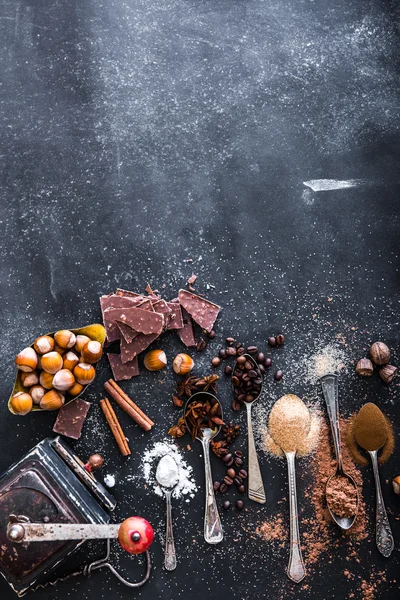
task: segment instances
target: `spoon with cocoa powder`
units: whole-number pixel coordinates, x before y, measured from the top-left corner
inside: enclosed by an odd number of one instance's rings
[[[368,403],[363,406],[355,417],[353,424],[353,430],[356,441],[358,445],[369,453],[372,463],[376,489],[376,542],[378,550],[386,557],[389,557],[394,548],[394,540],[388,519],[384,503],[380,482],[378,467],[377,453],[386,443],[388,436],[388,431],[385,417],[378,407],[372,403]]]

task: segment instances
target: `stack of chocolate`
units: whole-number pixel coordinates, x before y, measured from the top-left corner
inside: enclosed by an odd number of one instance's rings
[[[154,292],[148,286],[146,295],[120,289],[115,292],[100,298],[101,309],[108,343],[120,341],[120,353],[107,353],[115,380],[127,380],[139,374],[138,355],[145,350],[163,333],[170,330],[175,330],[186,347],[196,346],[194,323],[198,325],[206,332],[210,333],[220,310],[219,306],[194,293],[183,289],[179,290],[178,297],[170,301],[163,300],[158,293]]]

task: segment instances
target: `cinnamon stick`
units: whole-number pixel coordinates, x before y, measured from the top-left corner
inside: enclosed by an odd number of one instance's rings
[[[123,456],[127,456],[131,454],[131,450],[130,449],[127,441],[120,424],[117,418],[108,398],[100,400],[100,406],[103,412],[109,426],[113,434],[118,446],[120,451]]]
[[[113,379],[111,379],[103,385],[106,391],[127,414],[145,431],[149,431],[155,424],[131,399],[118,385]]]

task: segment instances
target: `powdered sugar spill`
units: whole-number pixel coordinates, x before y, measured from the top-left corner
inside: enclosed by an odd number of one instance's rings
[[[106,474],[104,478],[104,484],[109,488],[110,488],[114,487],[116,482],[115,477],[114,475],[110,474]]]
[[[185,461],[176,445],[168,439],[156,443],[149,449],[144,452],[141,467],[143,478],[156,495],[162,496],[163,492],[156,480],[156,469],[161,458],[168,455],[176,462],[178,469],[178,481],[172,493],[173,498],[180,498],[187,495],[186,502],[193,498],[197,490],[197,486],[194,480],[193,471],[192,467]]]

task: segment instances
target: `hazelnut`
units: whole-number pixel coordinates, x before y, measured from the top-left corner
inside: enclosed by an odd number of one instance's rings
[[[217,357],[212,358],[211,363],[213,367],[217,367],[220,366],[221,362],[221,358],[217,356]]]
[[[84,346],[82,350],[81,357],[82,362],[91,364],[96,363],[99,361],[102,355],[102,347],[100,342],[93,340],[89,340]]]
[[[394,492],[398,495],[400,495],[400,476],[396,476],[393,480],[392,483]]]
[[[42,371],[40,375],[39,380],[40,385],[44,387],[47,391],[48,390],[53,388],[53,381],[54,375],[46,372]]]
[[[35,405],[39,405],[41,400],[46,392],[47,390],[43,387],[40,385],[36,385],[32,387],[31,387],[29,391],[29,393],[32,398],[33,402]]]
[[[61,369],[54,375],[53,382],[53,387],[60,391],[66,391],[70,389],[74,385],[75,381],[74,376],[70,370],[66,369]]]
[[[33,405],[32,397],[28,393],[24,392],[19,392],[11,398],[11,407],[13,412],[20,415],[24,415],[28,414],[31,410]]]
[[[41,365],[43,370],[48,373],[53,374],[62,369],[63,365],[63,360],[61,355],[57,352],[53,351],[46,354],[42,356],[41,361]]]
[[[382,342],[376,342],[371,345],[370,351],[370,356],[373,362],[378,365],[384,365],[389,363],[390,359],[390,351],[387,345]]]
[[[68,394],[69,394],[74,397],[77,396],[83,391],[84,387],[82,384],[75,382],[73,386],[68,390]]]
[[[173,369],[175,373],[180,375],[184,375],[188,373],[192,370],[194,366],[194,362],[192,358],[188,355],[183,353],[180,353],[174,358],[173,363]]]
[[[90,340],[91,339],[87,336],[83,335],[77,335],[76,338],[76,342],[74,348],[75,351],[79,354],[82,352],[83,348]]]
[[[144,365],[148,371],[157,371],[161,370],[166,367],[167,363],[167,358],[165,352],[161,350],[155,350],[151,351],[147,353],[144,359]]]
[[[72,371],[79,362],[79,358],[78,357],[74,352],[70,351],[68,351],[63,357],[63,369],[67,369],[71,371]]]
[[[37,371],[33,371],[29,373],[27,372],[22,372],[21,375],[21,381],[25,388],[26,387],[30,387],[39,383],[39,376]]]
[[[361,358],[358,362],[355,369],[356,373],[361,376],[371,376],[373,373],[374,368],[372,363],[370,360],[366,358]]]
[[[27,347],[18,354],[15,360],[15,365],[16,363],[18,369],[24,372],[31,372],[35,370],[37,365],[37,356],[35,351],[33,348]]]
[[[52,351],[54,348],[55,343],[53,338],[49,336],[41,336],[36,339],[33,345],[34,348],[36,352],[40,355],[42,355]]]
[[[52,389],[45,394],[42,398],[40,402],[40,408],[44,410],[57,410],[63,405],[65,400],[63,395],[59,391]]]
[[[382,380],[386,383],[390,383],[394,378],[397,374],[398,369],[394,366],[388,364],[384,366],[379,370],[379,374]]]
[[[76,341],[76,336],[71,331],[67,330],[58,330],[54,335],[54,339],[56,344],[62,348],[67,349],[71,348],[75,345]]]
[[[92,364],[84,363],[80,363],[74,368],[73,373],[76,381],[82,385],[88,385],[94,380],[95,376],[95,369]]]

